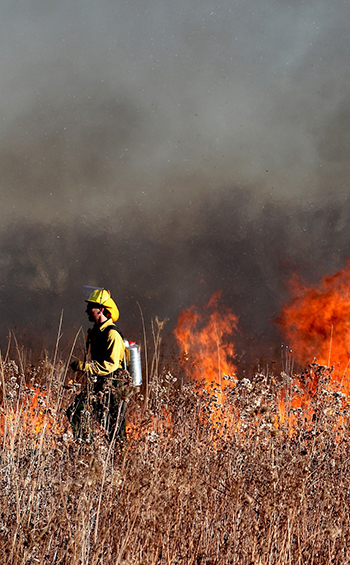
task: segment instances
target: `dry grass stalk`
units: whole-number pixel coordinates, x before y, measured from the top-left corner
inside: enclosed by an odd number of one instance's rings
[[[284,374],[282,378],[257,374],[252,381],[227,378],[222,402],[218,403],[218,386],[209,387],[200,382],[180,385],[170,373],[160,368],[158,351],[153,366],[157,376],[149,381],[149,403],[145,409],[142,397],[132,399],[128,413],[129,430],[127,446],[114,448],[107,445],[104,436],[96,429],[95,439],[90,445],[73,441],[65,417],[65,408],[71,400],[75,384],[68,390],[62,387],[67,365],[56,360],[54,365],[44,358],[36,367],[18,364],[9,358],[1,362],[2,403],[1,410],[2,447],[0,465],[1,522],[0,527],[0,562],[13,565],[40,563],[81,565],[150,564],[238,565],[257,564],[265,565],[346,563],[350,561],[349,536],[349,405],[346,397],[333,383],[330,369],[313,365],[296,379]],[[158,348],[158,325],[153,335]]]

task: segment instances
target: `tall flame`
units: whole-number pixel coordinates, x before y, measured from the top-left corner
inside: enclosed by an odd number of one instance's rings
[[[208,303],[200,312],[193,306],[180,313],[177,326],[174,332],[180,349],[183,365],[188,375],[195,379],[204,379],[209,383],[215,382],[221,384],[221,380],[224,375],[233,375],[236,370],[233,360],[235,353],[232,338],[233,331],[237,329],[238,318],[230,309],[222,305],[218,308],[221,297],[221,290],[213,295]]]
[[[295,276],[291,282],[292,301],[285,306],[279,322],[282,327],[297,362],[304,364],[311,362],[315,357],[321,365],[335,365],[335,376],[338,381],[343,381],[346,389],[350,389],[350,290],[350,260],[344,269],[331,277],[323,278],[319,285],[313,287],[305,284]]]

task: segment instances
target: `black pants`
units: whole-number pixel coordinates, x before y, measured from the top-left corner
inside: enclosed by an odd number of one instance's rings
[[[93,421],[97,422],[104,430],[109,441],[111,441],[114,435],[117,441],[125,441],[126,437],[125,422],[125,411],[126,405],[125,401],[121,399],[119,391],[120,385],[120,381],[116,379],[112,375],[98,379],[96,383],[89,382],[79,395],[76,396],[66,413],[71,424],[75,438],[80,438],[84,440],[93,440]]]

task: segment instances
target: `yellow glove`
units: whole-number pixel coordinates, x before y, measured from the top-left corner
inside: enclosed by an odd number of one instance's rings
[[[85,370],[85,362],[84,362],[77,360],[75,361],[74,361],[70,364],[70,368],[75,372],[79,371],[84,372]]]

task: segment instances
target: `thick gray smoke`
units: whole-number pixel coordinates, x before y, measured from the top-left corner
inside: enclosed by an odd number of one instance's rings
[[[1,82],[0,182],[1,186],[0,227],[2,349],[8,327],[16,327],[25,340],[42,340],[52,348],[61,312],[64,308],[64,333],[70,336],[85,320],[81,291],[83,283],[109,287],[121,308],[123,329],[141,335],[138,301],[147,321],[156,315],[169,318],[169,332],[182,308],[206,302],[214,291],[223,289],[223,301],[239,316],[241,334],[238,338],[238,352],[248,349],[247,358],[273,354],[281,339],[272,322],[288,297],[285,282],[294,270],[311,281],[342,267],[348,254],[347,229],[350,211],[348,200],[349,168],[348,164],[350,103],[347,94],[349,79],[349,4],[342,1],[289,2],[268,0],[206,0],[102,2],[79,1],[0,0]]]

